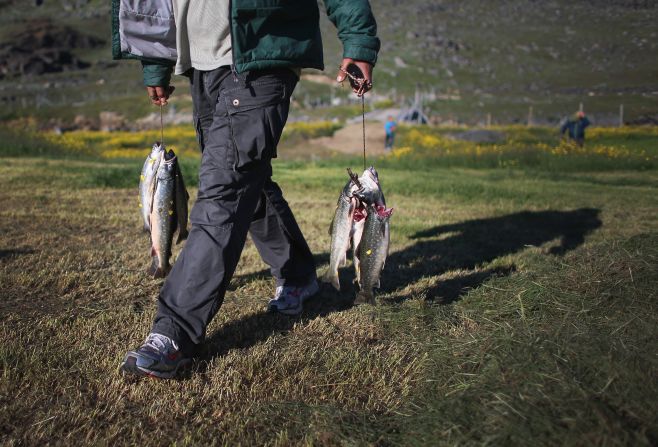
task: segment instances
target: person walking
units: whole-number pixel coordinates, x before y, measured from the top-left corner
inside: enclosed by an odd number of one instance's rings
[[[579,111],[571,118],[567,119],[561,127],[560,134],[563,135],[567,133],[569,140],[574,141],[579,147],[583,147],[585,139],[585,129],[591,124],[583,111]]]
[[[394,142],[396,127],[397,125],[392,116],[389,116],[384,126],[386,135],[385,144],[385,150],[389,151],[392,150]]]
[[[113,10],[113,54],[116,59],[140,59],[143,67],[144,84],[153,105],[163,107],[175,89],[169,84],[172,71],[190,78],[194,121],[202,155],[199,173],[198,197],[190,213],[191,229],[186,243],[159,293],[157,313],[151,330],[143,345],[126,354],[120,368],[126,374],[173,378],[190,362],[206,335],[206,328],[220,307],[249,232],[260,254],[276,279],[276,290],[267,310],[295,316],[303,310],[303,301],[319,291],[312,254],[279,186],[272,179],[271,159],[276,157],[276,148],[288,116],[290,99],[302,68],[324,69],[317,2],[313,0],[151,0],[142,2],[118,2]],[[376,62],[380,42],[376,35],[376,23],[367,0],[325,0],[326,13],[336,26],[343,45],[343,57],[336,81],[343,82],[349,64],[358,66],[366,78],[353,89],[360,97],[372,87],[372,69]]]

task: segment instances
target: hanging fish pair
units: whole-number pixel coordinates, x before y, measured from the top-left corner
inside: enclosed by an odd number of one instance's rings
[[[347,264],[347,251],[352,248],[356,279],[359,289],[355,303],[375,303],[373,288],[380,288],[380,276],[384,267],[389,248],[390,232],[389,222],[393,209],[386,208],[385,199],[375,167],[368,167],[359,178],[349,170],[350,178],[340,194],[330,229],[331,238],[330,263],[328,270],[323,277],[323,281],[332,284],[336,290],[340,290],[338,268]]]
[[[150,235],[152,262],[147,271],[149,275],[158,278],[166,277],[171,268],[169,262],[174,233],[178,231],[177,244],[187,238],[188,205],[189,195],[185,187],[183,178],[177,158],[173,150],[167,151],[162,143],[156,142],[144,163],[140,177],[139,188],[140,209],[145,231]]]

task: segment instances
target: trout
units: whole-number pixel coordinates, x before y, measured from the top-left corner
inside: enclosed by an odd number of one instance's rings
[[[374,292],[373,289],[380,287],[380,276],[385,264],[385,261],[388,254],[390,234],[389,222],[393,209],[388,209],[382,205],[368,205],[367,212],[363,232],[359,245],[356,250],[356,255],[358,259],[358,276],[359,292],[355,300],[355,304],[366,303],[375,304]]]
[[[164,154],[163,159],[158,168],[156,175],[150,218],[150,228],[152,265],[147,272],[156,278],[161,278],[166,276],[171,268],[169,262],[174,232],[177,228],[178,222],[176,214],[176,184],[177,160],[172,150]]]
[[[141,214],[143,221],[143,227],[145,232],[150,232],[150,218],[152,201],[156,179],[156,174],[164,153],[164,145],[157,141],[153,146],[151,153],[147,157],[145,161],[140,175],[139,190],[139,205]]]
[[[329,283],[337,290],[340,291],[340,283],[339,279],[338,268],[345,265],[347,254],[350,244],[350,237],[352,232],[353,216],[358,200],[354,197],[354,193],[358,188],[352,179],[350,179],[345,186],[340,194],[334,216],[330,228],[331,239],[330,260],[330,264],[328,269],[324,275],[321,281]]]

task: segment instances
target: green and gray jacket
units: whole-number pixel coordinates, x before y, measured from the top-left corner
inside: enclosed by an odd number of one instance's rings
[[[233,66],[237,72],[278,67],[291,67],[324,69],[321,37],[319,27],[319,9],[316,0],[231,0],[230,7]],[[145,86],[164,86],[169,84],[171,74],[177,58],[175,22],[171,0],[112,0],[112,43],[114,59],[138,59],[142,61]],[[338,36],[344,45],[343,57],[366,61],[375,64],[380,43],[376,35],[376,23],[367,0],[324,0],[328,17],[338,29]]]

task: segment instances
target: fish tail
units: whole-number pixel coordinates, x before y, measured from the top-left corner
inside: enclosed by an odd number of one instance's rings
[[[360,291],[359,291],[355,299],[354,303],[355,305],[364,304],[368,304],[375,305],[376,303],[374,295],[371,289],[370,291],[367,290],[362,290]]]
[[[156,256],[152,256],[152,260],[151,265],[147,268],[147,272],[149,276],[154,276],[156,272],[158,269],[158,257]]]
[[[171,266],[167,265],[167,266],[160,268],[162,267],[157,267],[153,275],[154,278],[165,278],[171,269]]]
[[[340,291],[340,283],[338,273],[337,271],[333,271],[329,268],[325,274],[324,274],[322,278],[322,282],[329,283],[338,291]]]
[[[176,244],[180,244],[183,240],[187,239],[189,232],[187,229],[181,229],[180,231],[179,229],[178,237],[176,243]]]

